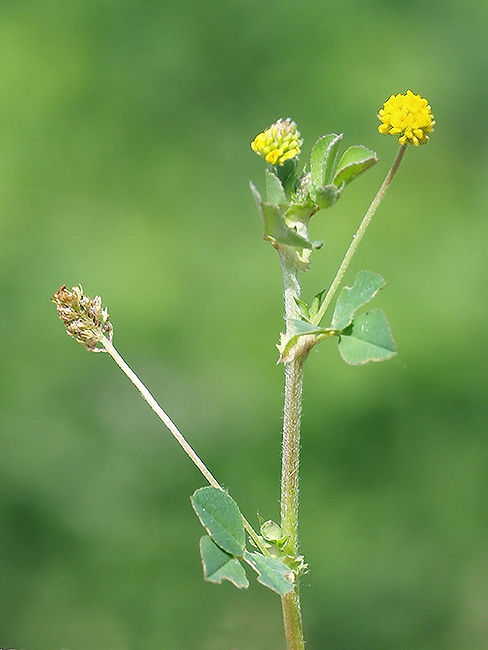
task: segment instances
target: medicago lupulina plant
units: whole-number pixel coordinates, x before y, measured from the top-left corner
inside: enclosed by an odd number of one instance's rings
[[[278,348],[285,375],[281,488],[281,522],[259,520],[259,530],[255,530],[241,513],[236,503],[208,469],[176,426],[113,346],[113,326],[99,296],[92,299],[84,294],[80,284],[68,290],[64,285],[52,296],[68,334],[90,351],[109,353],[202,473],[209,485],[196,490],[191,497],[191,503],[207,534],[199,540],[205,580],[216,583],[228,580],[240,589],[249,585],[245,565],[256,572],[258,581],[281,596],[285,636],[288,650],[303,650],[305,646],[299,592],[300,576],[307,571],[307,565],[299,550],[298,525],[299,453],[303,373],[304,364],[311,349],[323,340],[335,338],[342,358],[349,364],[356,365],[389,359],[397,353],[385,315],[378,308],[358,313],[386,283],[380,275],[369,271],[359,271],[352,287],[342,287],[329,320],[323,322],[327,311],[340,286],[345,273],[409,146],[427,143],[435,121],[428,101],[409,90],[404,94],[392,95],[379,111],[379,133],[398,136],[400,147],[391,168],[363,218],[328,289],[320,290],[308,304],[301,299],[299,274],[310,267],[311,254],[321,247],[321,242],[310,240],[309,222],[319,211],[333,206],[350,183],[379,160],[374,152],[361,145],[351,146],[340,154],[342,134],[323,135],[313,146],[308,167],[299,171],[298,162],[303,142],[297,126],[291,119],[279,119],[251,142],[251,149],[265,160],[265,198],[251,182],[251,190],[263,223],[264,237],[277,251],[283,272],[285,327]]]

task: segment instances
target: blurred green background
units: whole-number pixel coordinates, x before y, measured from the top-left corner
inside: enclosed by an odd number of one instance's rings
[[[397,151],[396,139],[378,135],[376,112],[389,95],[410,89],[429,99],[438,124],[428,146],[410,150],[345,279],[364,267],[382,274],[389,282],[374,304],[386,311],[400,352],[396,361],[357,368],[345,366],[331,341],[315,349],[306,367],[301,500],[302,549],[311,568],[303,583],[304,622],[309,650],[485,650],[488,645],[488,426],[486,337],[488,161],[484,124],[488,103],[488,10],[485,0],[360,0],[328,1],[205,0],[2,0],[0,7],[0,321],[2,346],[0,469],[0,646],[21,650],[284,650],[279,597],[254,583],[247,592],[203,583],[198,548],[201,529],[187,497],[205,482],[107,355],[90,355],[66,335],[49,298],[61,285],[82,283],[88,294],[100,294],[112,313],[117,348],[146,382],[250,520],[278,517],[282,375],[275,347],[282,324],[281,275],[276,252],[264,241],[248,181],[263,187],[264,163],[250,151],[249,140],[279,117],[296,119],[305,140],[303,162],[316,138],[327,132],[345,132],[344,145],[363,144],[379,152],[380,164],[352,184],[339,203],[312,222],[312,237],[326,241],[303,280],[305,300],[328,284],[356,227]]]

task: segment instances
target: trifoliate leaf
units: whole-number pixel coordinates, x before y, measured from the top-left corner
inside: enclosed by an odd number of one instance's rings
[[[247,588],[249,583],[243,567],[239,561],[216,545],[214,541],[208,536],[203,536],[200,541],[200,551],[204,572],[204,577],[207,581],[219,584],[224,580],[228,580],[240,589]]]
[[[396,353],[396,347],[390,331],[389,325],[383,312],[379,310],[372,310],[357,317],[342,333],[338,344],[341,356],[349,365],[361,365],[371,361],[381,361],[393,357]]]
[[[225,491],[209,486],[198,489],[192,496],[191,501],[192,505],[203,526],[216,544],[230,555],[240,557],[243,553],[245,546],[245,533],[242,516],[236,503]]]
[[[348,184],[360,174],[376,163],[378,160],[376,153],[361,145],[355,145],[346,150],[338,163],[336,172],[332,182],[338,186],[342,183]]]
[[[328,184],[332,171],[335,162],[337,157],[339,145],[342,138],[342,134],[329,134],[321,137],[315,144],[312,149],[310,160],[310,171],[312,184],[314,188],[322,187]]]
[[[340,293],[335,308],[332,320],[331,327],[340,330],[342,330],[350,324],[356,310],[371,300],[382,287],[386,284],[385,281],[379,274],[368,271],[360,271],[356,276],[354,283],[352,287],[344,287]]]
[[[267,557],[257,552],[251,553],[245,550],[244,559],[258,574],[258,582],[269,588],[282,596],[288,593],[294,588],[293,577],[293,572],[282,562],[275,558]]]

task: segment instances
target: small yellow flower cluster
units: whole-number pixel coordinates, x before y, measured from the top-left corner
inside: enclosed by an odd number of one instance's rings
[[[255,139],[251,142],[251,147],[253,151],[264,158],[269,164],[282,166],[287,160],[295,158],[299,155],[301,146],[303,142],[295,122],[288,118],[284,120],[280,118],[265,131],[257,135]]]
[[[435,121],[428,100],[414,94],[411,90],[407,90],[406,94],[391,95],[379,111],[378,116],[382,123],[378,128],[379,133],[398,135],[400,144],[404,145],[410,143],[416,146],[427,143],[429,139],[428,133],[432,132]]]
[[[83,293],[82,285],[74,286],[70,292],[64,284],[54,295],[52,300],[56,305],[59,316],[65,325],[68,335],[74,338],[89,351],[102,351],[97,345],[107,333],[110,342],[112,340],[113,330],[107,309],[102,308],[101,297],[97,296],[93,299]]]

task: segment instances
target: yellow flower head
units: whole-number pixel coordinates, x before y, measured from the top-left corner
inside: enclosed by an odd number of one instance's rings
[[[288,118],[284,120],[280,118],[265,131],[257,135],[251,143],[252,150],[263,157],[270,165],[282,165],[288,160],[298,156],[303,142],[295,122]]]
[[[378,116],[382,123],[378,127],[379,133],[398,135],[400,144],[404,145],[410,143],[416,146],[427,143],[429,139],[428,133],[432,132],[435,122],[428,100],[414,94],[411,90],[407,90],[406,94],[391,95],[379,111]]]

